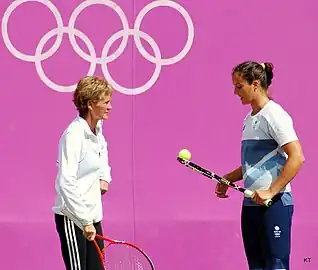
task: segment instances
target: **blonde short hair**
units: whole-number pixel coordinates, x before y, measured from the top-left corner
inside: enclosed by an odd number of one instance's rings
[[[81,79],[78,83],[76,88],[73,94],[73,102],[81,117],[87,116],[88,108],[88,102],[90,101],[94,102],[98,102],[103,94],[106,96],[110,96],[112,93],[112,87],[105,79],[95,76],[86,76]]]

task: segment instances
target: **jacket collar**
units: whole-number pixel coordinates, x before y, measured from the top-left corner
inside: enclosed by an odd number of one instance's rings
[[[83,126],[86,134],[93,135],[95,135],[91,129],[90,128],[86,120],[80,116],[78,114],[77,118],[78,120]],[[98,135],[102,130],[102,122],[103,121],[99,120],[96,127],[96,135]]]

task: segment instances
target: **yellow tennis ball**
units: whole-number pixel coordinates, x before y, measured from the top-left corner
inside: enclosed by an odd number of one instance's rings
[[[190,151],[186,149],[183,149],[179,151],[178,157],[185,160],[189,160],[191,159],[191,155]]]

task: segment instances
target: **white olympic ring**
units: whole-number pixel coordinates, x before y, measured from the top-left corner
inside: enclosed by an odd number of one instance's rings
[[[44,73],[41,62],[47,59],[57,52],[62,42],[63,34],[68,34],[70,42],[75,52],[83,59],[90,63],[90,67],[87,75],[93,75],[97,64],[100,64],[105,77],[112,85],[116,90],[124,94],[131,95],[141,94],[153,86],[159,77],[162,66],[175,64],[184,58],[190,50],[192,46],[194,38],[194,28],[192,20],[188,12],[179,4],[170,0],[157,0],[150,3],[143,8],[136,17],[134,28],[130,30],[128,21],[124,12],[116,3],[110,0],[87,0],[78,5],[70,16],[68,26],[64,26],[60,12],[50,0],[16,0],[11,3],[4,13],[2,21],[2,33],[4,42],[9,51],[16,57],[21,60],[35,63],[36,70],[41,80],[49,87],[53,90],[60,92],[71,92],[75,90],[76,85],[64,86],[58,85],[51,81]],[[20,5],[27,2],[36,2],[41,3],[48,7],[55,17],[57,24],[57,28],[51,30],[42,37],[36,48],[35,55],[27,55],[17,50],[13,45],[8,34],[8,21],[13,11]],[[147,34],[140,30],[141,23],[146,14],[153,9],[162,6],[166,6],[177,10],[184,18],[187,24],[188,30],[188,39],[183,49],[174,57],[163,59],[159,48],[156,42]],[[75,28],[76,19],[83,10],[88,7],[97,4],[104,5],[113,9],[119,15],[123,29],[113,34],[107,41],[102,51],[101,57],[97,57],[95,49],[89,38],[83,33]],[[133,36],[137,48],[143,57],[155,65],[155,69],[153,74],[149,81],[142,86],[134,88],[127,88],[120,85],[113,80],[108,70],[107,65],[118,58],[124,51],[128,43],[129,36]],[[56,40],[51,48],[43,54],[42,52],[44,47],[48,40],[56,35]],[[152,48],[154,56],[150,55],[145,49],[142,44],[140,38],[142,38],[148,42]],[[108,55],[109,50],[115,41],[122,37],[120,45],[114,53]],[[89,54],[85,53],[79,46],[76,41],[75,36],[81,39],[88,48]]]

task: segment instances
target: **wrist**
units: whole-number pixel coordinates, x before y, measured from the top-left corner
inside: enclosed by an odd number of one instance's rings
[[[280,190],[273,185],[274,186],[270,186],[269,191],[271,193],[272,197],[277,196],[275,195],[279,194]]]
[[[100,179],[100,181],[103,181],[109,184],[111,181],[111,180]]]
[[[230,178],[229,180],[229,175],[227,174],[226,174],[221,177],[231,182]]]
[[[82,223],[83,227],[86,227],[91,225],[94,223],[92,221],[88,221],[84,223]]]
[[[231,174],[226,174],[222,177],[224,178],[230,182],[233,182],[234,180]]]

